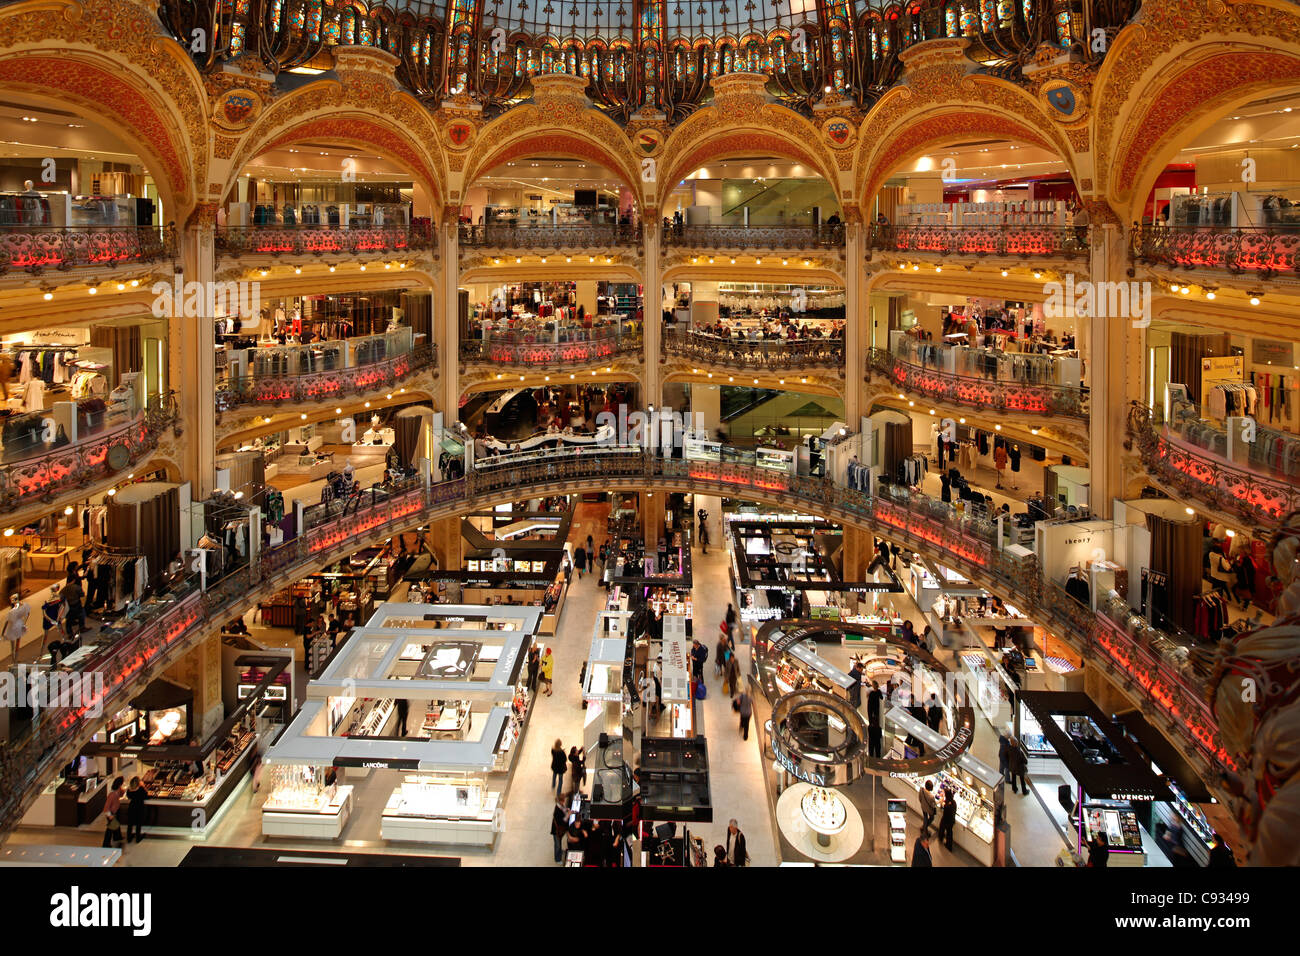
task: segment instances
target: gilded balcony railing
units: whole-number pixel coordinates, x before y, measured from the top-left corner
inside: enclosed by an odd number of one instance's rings
[[[1130,406],[1128,430],[1147,470],[1180,495],[1226,514],[1237,515],[1248,523],[1275,526],[1289,514],[1300,509],[1300,488],[1294,480],[1276,479],[1218,459],[1178,440],[1154,423],[1150,409],[1139,401]]]
[[[460,361],[465,364],[484,363],[535,368],[556,368],[568,365],[583,365],[610,360],[619,356],[640,354],[643,340],[639,326],[616,333],[612,332],[561,342],[520,341],[518,336],[492,336],[487,339],[463,339],[459,345]]]
[[[50,451],[0,466],[0,511],[9,512],[24,506],[53,501],[58,495],[79,490],[100,479],[110,477],[115,471],[141,460],[157,446],[160,435],[178,420],[174,397],[154,399],[147,408],[124,423],[108,427],[78,442],[53,447]],[[109,456],[115,448],[125,449],[123,463],[115,467]]]
[[[287,256],[368,255],[399,255],[436,249],[436,242],[429,222],[405,225],[333,227],[322,225],[263,225],[222,227],[216,234],[216,251],[218,256],[270,256],[276,258]]]
[[[712,224],[702,225],[663,225],[662,243],[665,248],[744,250],[809,250],[842,249],[844,245],[844,226],[837,223],[824,223],[820,225],[782,225],[752,226]]]
[[[877,224],[872,227],[870,246],[874,250],[898,253],[936,253],[948,256],[998,257],[1028,259],[1051,257],[1070,259],[1088,255],[1090,230],[1086,226],[1008,225],[991,226],[941,225],[889,225]]]
[[[1300,270],[1300,222],[1294,227],[1173,227],[1151,224],[1135,226],[1131,234],[1131,256],[1140,262],[1187,269],[1221,270],[1234,274],[1250,273],[1264,279],[1280,276],[1295,277]]]
[[[701,364],[756,371],[785,371],[803,368],[842,368],[844,363],[844,341],[839,338],[825,338],[762,340],[753,341],[720,337],[692,331],[666,330],[663,334],[663,349],[668,354],[682,357]]]
[[[0,227],[0,276],[16,270],[39,275],[47,269],[63,271],[83,267],[113,267],[135,263],[148,263],[174,256],[176,252],[174,225],[163,226]]]
[[[641,241],[640,225],[629,223],[593,223],[524,225],[497,223],[475,225],[464,223],[459,226],[459,245],[466,248],[495,248],[529,250],[601,249],[638,245]]]
[[[1162,717],[1182,749],[1207,767],[1235,769],[1239,758],[1225,751],[1202,694],[1204,679],[1185,649],[1117,604],[1097,615],[1041,575],[1034,557],[1018,558],[996,547],[996,534],[988,521],[959,516],[948,504],[901,489],[877,498],[822,478],[800,476],[745,463],[664,458],[635,446],[595,446],[487,462],[463,478],[427,486],[418,481],[382,486],[352,498],[310,508],[303,532],[291,541],[262,553],[254,565],[237,568],[203,595],[194,590],[192,580],[146,604],[126,628],[105,641],[77,672],[103,676],[103,691],[94,708],[46,708],[40,729],[0,755],[0,832],[14,827],[45,778],[68,761],[108,714],[194,642],[257,599],[260,590],[276,589],[370,542],[414,526],[498,502],[503,497],[535,497],[580,487],[628,486],[777,500],[849,525],[862,526],[964,573],[978,584],[1001,593],[1036,622],[1067,639],[1088,661],[1102,667],[1146,709]]]
[[[910,363],[883,349],[873,348],[868,350],[867,363],[872,372],[880,374],[897,387],[923,395],[936,401],[969,407],[977,410],[1062,416],[1084,420],[1089,418],[1088,391],[1084,388],[1046,384],[1029,384],[951,373]]]
[[[421,344],[406,353],[378,362],[327,371],[281,376],[246,375],[229,378],[217,384],[215,403],[217,413],[244,406],[267,406],[332,401],[385,389],[437,364],[437,345]]]

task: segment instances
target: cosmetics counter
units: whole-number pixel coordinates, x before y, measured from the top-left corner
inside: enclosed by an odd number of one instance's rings
[[[306,791],[299,799],[276,799],[264,813],[264,832],[273,835],[337,839],[358,807],[350,803],[341,782],[386,789],[387,798],[379,820],[382,838],[390,841],[491,846],[504,825],[501,810],[530,710],[525,661],[541,616],[539,608],[517,606],[387,603],[379,607],[308,686],[305,706],[267,754],[267,766],[287,766],[294,790]],[[407,735],[397,735],[396,699],[407,700]]]
[[[1086,853],[1086,843],[1099,833],[1105,833],[1110,851],[1109,866],[1146,866],[1150,850],[1156,846],[1152,833],[1156,822],[1179,802],[1166,781],[1154,774],[1150,763],[1127,737],[1084,693],[1025,691],[1019,695],[1016,723],[1018,736],[1029,757],[1029,774],[1036,788],[1046,793],[1056,781],[1058,806],[1052,808],[1076,834],[1076,851]]]
[[[925,777],[909,774],[891,774],[881,778],[886,791],[895,797],[906,800],[908,806],[921,814],[919,792],[928,780],[933,780],[936,800],[945,787],[956,795],[958,811],[953,841],[985,866],[996,865],[995,823],[999,817],[1002,800],[1002,776],[994,769],[980,762],[968,753],[963,753],[955,761],[934,774]],[[885,716],[886,722],[919,739],[932,751],[947,743],[946,738],[900,708],[893,708]],[[898,737],[888,755],[892,758],[909,758],[916,755]]]
[[[296,765],[276,765],[267,768],[264,781],[268,788],[268,794],[262,808],[262,832],[264,836],[333,839],[339,838],[352,813],[353,786],[337,784],[337,771],[331,768]]]

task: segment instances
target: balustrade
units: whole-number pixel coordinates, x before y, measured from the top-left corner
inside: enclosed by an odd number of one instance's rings
[[[421,344],[408,352],[383,361],[326,371],[280,376],[237,376],[217,383],[215,402],[218,414],[238,407],[266,405],[278,406],[288,404],[328,401],[385,389],[437,364],[437,345]]]
[[[723,338],[696,331],[664,331],[662,340],[664,351],[696,362],[758,371],[783,370],[814,367],[839,368],[844,365],[844,340],[837,338],[754,340]]]
[[[226,226],[216,233],[216,251],[218,256],[298,256],[403,254],[433,250],[437,245],[429,223],[355,227],[334,227],[319,225],[286,226],[282,225]]]
[[[166,226],[0,227],[0,276],[17,269],[38,275],[50,268],[62,271],[80,267],[113,267],[124,264],[153,262],[176,255],[175,230],[171,224]]]
[[[1276,276],[1295,277],[1300,270],[1300,228],[1262,227],[1175,227],[1149,224],[1135,227],[1131,234],[1131,256],[1144,263],[1188,269],[1222,270],[1234,274],[1249,273],[1266,279]]]

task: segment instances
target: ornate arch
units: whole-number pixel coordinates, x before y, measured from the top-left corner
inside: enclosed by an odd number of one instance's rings
[[[140,6],[110,0],[88,0],[84,3],[27,3],[0,10],[0,85],[62,103],[110,128],[132,148],[152,175],[170,218],[183,222],[200,197],[208,174],[208,100],[197,70],[178,44],[159,35],[156,20]]]
[[[659,162],[658,181],[663,184],[663,197],[683,177],[708,162],[740,154],[762,153],[795,160],[807,166],[830,184],[838,199],[841,195],[838,165],[831,151],[824,145],[822,131],[797,113],[753,95],[742,93],[716,96],[714,104],[697,111],[675,129],[666,142]],[[715,90],[739,76],[714,77]]]
[[[559,75],[534,78],[534,103],[520,105],[479,129],[473,145],[461,164],[463,188],[467,189],[490,169],[513,158],[541,153],[557,154],[598,163],[606,167],[631,190],[639,207],[643,197],[628,137],[613,121],[590,105],[586,97],[573,91],[565,81],[582,79]]]
[[[1235,107],[1268,94],[1300,88],[1300,13],[1292,4],[1251,2],[1212,3],[1207,7],[1189,0],[1168,0],[1144,7],[1141,16],[1117,37],[1097,79],[1096,135],[1098,188],[1111,204],[1132,222],[1159,174],[1180,148]]]
[[[902,164],[937,147],[972,138],[1001,138],[1039,147],[1059,155],[1082,190],[1088,188],[1078,175],[1076,153],[1088,151],[1086,129],[1066,129],[1050,118],[1029,93],[1005,81],[991,77],[969,73],[961,63],[947,63],[917,71],[906,84],[892,88],[868,114],[859,131],[859,145],[854,174],[855,194],[865,211],[889,175]]]
[[[224,196],[248,162],[267,150],[286,147],[297,142],[322,138],[374,150],[409,171],[415,180],[427,189],[435,218],[445,208],[445,164],[436,145],[440,135],[428,111],[411,96],[397,88],[392,78],[342,70],[340,79],[314,82],[275,100],[239,140],[217,135],[215,142],[216,156],[228,164],[219,195]],[[389,56],[381,51],[366,49],[364,53],[372,57]]]

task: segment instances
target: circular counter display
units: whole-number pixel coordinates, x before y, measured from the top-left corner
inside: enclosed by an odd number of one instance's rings
[[[812,787],[801,797],[800,810],[808,827],[817,834],[819,846],[826,847],[830,846],[830,838],[844,830],[847,824],[847,809],[845,803],[836,790],[819,787]]]
[[[834,789],[823,788],[800,782],[788,787],[778,799],[776,810],[777,822],[783,836],[801,853],[817,862],[834,863],[846,861],[859,852],[865,836],[864,824],[858,810]]]

